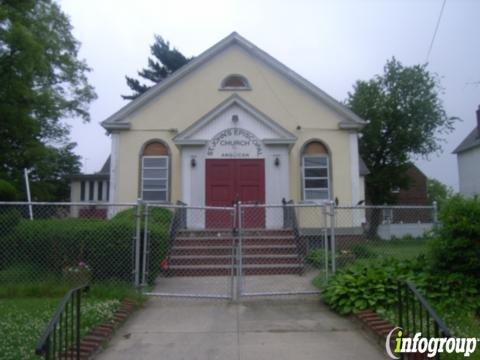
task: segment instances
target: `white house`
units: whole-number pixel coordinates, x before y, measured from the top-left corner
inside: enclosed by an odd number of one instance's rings
[[[457,155],[459,178],[459,192],[465,196],[472,197],[476,195],[480,195],[480,105],[476,112],[477,125],[470,133],[460,144],[454,151],[453,153]]]

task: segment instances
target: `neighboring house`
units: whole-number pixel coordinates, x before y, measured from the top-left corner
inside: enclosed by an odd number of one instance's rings
[[[113,203],[134,202],[138,199],[175,204],[179,200],[191,206],[230,206],[236,201],[275,204],[281,204],[282,199],[304,202],[321,202],[337,199],[341,205],[355,205],[364,199],[364,176],[368,171],[358,157],[358,132],[366,123],[347,108],[311,83],[236,33],[232,33],[170,76],[102,122],[112,139],[111,151],[109,200]],[[275,219],[267,214],[264,225],[274,227]],[[208,225],[208,219],[199,217],[197,226]]]
[[[463,195],[469,197],[480,195],[480,105],[476,112],[477,125],[453,152],[457,157],[459,176],[459,192]]]
[[[70,198],[71,202],[78,203],[86,202],[85,206],[78,205],[72,207],[71,211],[73,216],[88,217],[97,217],[104,218],[107,214],[107,210],[105,206],[101,206],[109,202],[110,186],[110,158],[109,156],[99,172],[92,174],[81,174],[71,176],[71,187],[70,185],[71,194]]]
[[[430,205],[428,200],[427,189],[427,182],[428,178],[418,167],[413,164],[411,164],[406,173],[409,180],[409,184],[408,189],[394,189],[393,192],[396,193],[396,205]]]
[[[396,197],[395,207],[382,207],[381,212],[372,208],[367,209],[364,226],[368,227],[372,224],[379,223],[377,234],[384,239],[390,239],[394,237],[400,238],[406,235],[419,236],[433,227],[433,210],[429,202],[427,192],[427,176],[416,166],[412,163],[406,172],[409,182],[409,187],[405,189],[396,188],[391,190]],[[373,217],[379,217],[377,221]],[[367,204],[372,205],[367,200]]]

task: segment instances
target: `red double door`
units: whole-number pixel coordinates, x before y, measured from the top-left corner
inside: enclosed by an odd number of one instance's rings
[[[206,159],[206,206],[226,206],[230,207],[238,201],[247,204],[265,204],[265,165],[263,159]],[[229,212],[218,210],[208,210],[206,213],[206,226],[209,228],[221,228],[234,226],[233,220]],[[246,208],[242,215],[242,226],[249,228],[261,228],[265,227],[265,212],[264,208]]]

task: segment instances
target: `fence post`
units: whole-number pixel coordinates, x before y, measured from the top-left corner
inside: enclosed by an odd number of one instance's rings
[[[237,254],[238,258],[237,267],[237,277],[236,275],[237,285],[236,300],[240,299],[242,295],[243,267],[242,250],[243,244],[243,226],[242,221],[243,223],[242,205],[240,201],[237,202],[238,216],[238,247]]]
[[[329,212],[325,204],[322,206],[323,214],[324,227],[323,232],[323,248],[324,252],[325,272],[325,280],[328,280],[329,274],[329,265],[328,254],[329,250],[328,241],[328,220]]]
[[[433,201],[432,205],[433,207],[432,211],[433,213],[433,221],[434,227],[436,227],[438,222],[438,206],[436,201]]]
[[[148,203],[145,207],[144,212],[144,231],[143,242],[142,273],[142,277],[141,281],[140,286],[146,286],[148,281],[148,276],[147,278],[148,273],[147,262],[147,256],[150,256],[149,252],[150,252],[148,233],[148,218],[149,212]]]
[[[336,243],[335,234],[336,220],[336,216],[335,212],[336,210],[334,201],[330,201],[330,218],[331,234],[330,238],[331,242],[331,247],[332,255],[331,253],[332,267],[332,273],[335,274],[336,270]]]
[[[134,279],[135,283],[134,282],[135,287],[139,287],[140,283],[140,245],[141,238],[140,240],[141,234],[141,206],[142,204],[141,199],[137,200],[136,218],[136,222],[135,245],[135,275]]]

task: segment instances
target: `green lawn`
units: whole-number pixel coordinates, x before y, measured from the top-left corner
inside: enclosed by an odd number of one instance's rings
[[[38,359],[39,357],[34,354],[34,349],[38,340],[56,309],[61,299],[57,298],[13,298],[9,299],[0,299],[0,335],[0,359]],[[82,308],[82,332],[86,332],[95,326],[111,317],[120,304],[119,300],[94,299],[86,298]]]
[[[365,247],[369,253],[374,254],[374,256],[383,257],[393,257],[402,260],[411,259],[426,252],[426,244],[427,240],[423,238],[410,238],[406,239],[397,239],[388,241],[384,240],[373,240],[366,243]]]
[[[64,287],[60,285],[56,288],[48,287],[41,284],[30,286],[23,284],[14,291],[13,286],[9,292],[0,291],[0,319],[0,360],[39,359],[34,353],[35,346],[49,321],[53,315],[63,296]],[[82,296],[82,314],[81,333],[85,334],[97,325],[109,319],[119,307],[122,299],[126,297],[132,298],[140,302],[143,300],[127,286],[122,286],[114,284],[105,284],[101,285],[94,285],[88,294]]]

